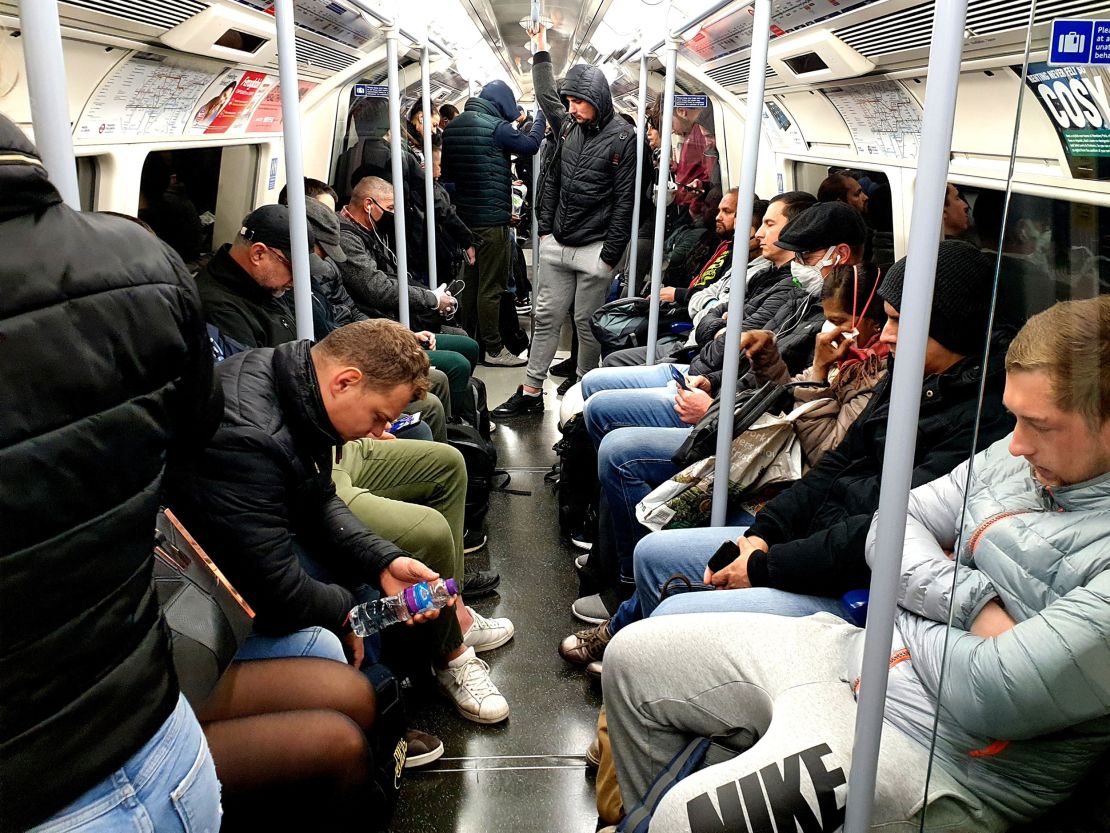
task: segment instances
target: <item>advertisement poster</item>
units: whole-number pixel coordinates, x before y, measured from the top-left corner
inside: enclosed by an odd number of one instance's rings
[[[808,146],[797,125],[777,102],[769,100],[764,103],[762,115],[762,126],[769,139],[773,148],[777,151],[808,151]]]
[[[1050,66],[1045,63],[1030,63],[1026,83],[1054,125],[1065,151],[1072,176],[1079,179],[1109,180],[1110,175],[1110,74],[1104,66]],[[1020,76],[1021,66],[1012,68]]]
[[[79,142],[116,141],[164,136],[181,136],[193,118],[198,101],[222,74],[218,67],[175,56],[168,56],[150,53],[137,53],[121,63],[98,87],[77,123],[75,137]]]
[[[194,113],[187,133],[224,134],[237,125],[236,121],[244,122],[257,103],[262,100],[262,88],[269,77],[263,72],[228,69],[199,98],[200,103]]]
[[[261,98],[250,117],[246,129],[246,133],[264,133],[281,132],[283,121],[281,108],[280,87],[276,78],[270,75],[268,88]],[[317,86],[316,82],[301,80],[299,84],[299,99],[302,100],[307,93]]]

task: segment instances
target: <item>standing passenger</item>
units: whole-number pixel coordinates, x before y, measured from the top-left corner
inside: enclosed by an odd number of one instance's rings
[[[538,151],[546,123],[540,113],[528,135],[520,135],[512,125],[521,112],[508,85],[497,79],[487,84],[478,96],[468,100],[462,113],[452,120],[443,137],[444,178],[455,183],[454,203],[457,214],[478,240],[476,261],[464,267],[464,287],[459,296],[460,322],[471,337],[478,338],[485,352],[485,365],[510,367],[521,366],[525,361],[502,349],[499,324],[500,299],[505,290],[510,266],[509,227],[512,216],[512,184],[511,153],[530,157]]]
[[[613,272],[630,239],[636,164],[635,131],[615,115],[608,82],[599,68],[578,64],[570,69],[560,89],[568,105],[564,106],[557,90],[543,26],[531,33],[537,49],[533,59],[533,80],[539,104],[550,121],[557,145],[552,161],[545,168],[538,204],[541,273],[534,313],[535,328],[525,382],[511,398],[494,410],[494,416],[507,417],[543,411],[542,386],[558,345],[561,323],[572,303],[580,347],[577,378],[598,365],[600,350],[589,324],[593,314],[606,300]]]

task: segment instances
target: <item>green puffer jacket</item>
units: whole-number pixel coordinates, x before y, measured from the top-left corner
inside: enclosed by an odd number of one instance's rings
[[[509,225],[512,209],[511,201],[512,175],[509,154],[495,143],[494,134],[498,126],[505,121],[495,103],[476,97],[467,100],[463,113],[453,120],[444,136],[444,177],[456,184],[454,203],[459,216],[471,227],[480,228]]]
[[[928,747],[937,701],[941,708],[937,757],[943,769],[1011,822],[1035,818],[1068,795],[1099,756],[1110,747],[1110,473],[1070,487],[1045,488],[1033,479],[1028,462],[1008,454],[1008,436],[975,456],[965,518],[960,520],[969,463],[911,492],[902,567],[902,584],[894,647],[905,646],[911,658],[891,670],[885,721]],[[978,613],[992,599],[999,600],[1018,625],[998,637],[986,640],[968,632]],[[947,663],[942,662],[949,605],[955,609]],[[875,525],[868,539],[868,560],[874,557]],[[947,558],[945,550],[958,552],[958,563]]]

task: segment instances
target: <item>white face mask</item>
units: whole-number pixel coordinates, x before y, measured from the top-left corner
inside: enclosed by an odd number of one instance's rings
[[[837,265],[839,261],[839,256],[835,254],[835,247],[829,247],[820,261],[814,265],[801,264],[795,261],[791,261],[791,275],[796,285],[801,287],[811,294],[818,294],[824,281],[823,268]]]

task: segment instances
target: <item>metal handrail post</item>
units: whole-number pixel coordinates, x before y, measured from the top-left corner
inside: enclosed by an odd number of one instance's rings
[[[293,0],[278,0],[275,6],[285,161],[294,295],[294,304],[297,338],[313,340],[314,336],[305,198],[299,90],[294,22]]]
[[[717,440],[711,518],[711,526],[723,526],[726,520],[731,447],[734,419],[734,403],[738,380],[741,336],[746,289],[744,255],[747,251],[747,243],[753,207],[760,142],[772,0],[755,0],[754,16],[743,155],[738,189],[728,306],[720,398],[720,415]]]
[[[915,446],[936,265],[962,53],[967,0],[938,0],[933,20],[926,93],[897,344],[898,359],[894,366],[876,532],[876,558],[873,564],[854,741],[846,805],[845,833],[864,833],[869,829],[874,799],[893,632]]]
[[[662,266],[671,148],[671,140],[673,128],[673,107],[677,67],[678,41],[669,37],[665,46],[665,73],[664,98],[660,132],[661,145],[656,195],[656,211],[649,305],[649,317],[646,350],[646,365],[654,365],[656,358],[657,333],[659,314],[659,298],[662,279]]]
[[[51,182],[69,207],[79,211],[81,207],[72,137],[57,0],[20,0],[20,21],[35,144]]]
[[[635,293],[638,268],[638,235],[641,213],[641,201],[643,189],[643,168],[646,132],[646,108],[648,63],[646,54],[641,54],[637,114],[637,157],[635,177],[635,185],[629,255],[627,261],[627,297],[632,297]]]
[[[426,42],[421,49],[421,83],[423,130],[424,176],[428,270],[428,281],[430,289],[434,289],[438,284],[436,253],[436,240],[433,160],[432,159],[432,137],[433,129],[432,122],[430,84],[430,47]]]
[[[394,240],[397,265],[399,320],[407,328],[410,324],[410,315],[408,295],[408,273],[402,142],[400,106],[401,92],[399,87],[398,52],[399,29],[393,25],[385,28],[387,50],[391,163],[391,171],[394,194]]]

